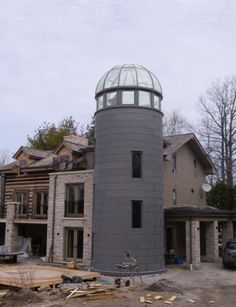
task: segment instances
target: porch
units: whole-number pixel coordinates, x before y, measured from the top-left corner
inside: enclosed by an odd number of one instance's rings
[[[171,261],[174,262],[174,259],[183,259],[189,268],[199,268],[202,262],[214,262],[220,259],[220,250],[227,240],[235,236],[236,224],[234,220],[236,217],[236,212],[232,211],[224,211],[209,207],[204,208],[186,207],[180,207],[176,208],[165,209],[165,254],[167,263]]]

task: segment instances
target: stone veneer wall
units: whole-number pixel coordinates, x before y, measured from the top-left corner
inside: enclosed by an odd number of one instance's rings
[[[186,221],[186,247],[186,256],[187,264],[192,264],[192,265],[194,269],[198,269],[200,266],[200,261],[201,263],[200,256],[200,226],[199,221],[193,220],[191,221]],[[192,230],[192,238],[190,241],[190,226]],[[192,248],[192,259],[191,258],[191,253],[190,249]]]
[[[7,204],[6,226],[5,237],[5,244],[8,248],[10,251],[14,251],[17,245],[17,237],[18,233],[17,229],[17,225],[13,223],[15,216],[15,209],[16,203],[14,202],[12,202]]]
[[[219,237],[218,230],[218,221],[215,221],[211,222],[206,222],[206,261],[210,262],[214,262],[215,261],[219,258],[218,243],[218,235]]]
[[[48,221],[47,236],[47,256],[49,257],[52,252],[53,213],[54,199],[54,195],[55,195],[54,238],[53,261],[65,261],[64,253],[65,243],[65,227],[76,228],[83,228],[84,232],[83,263],[80,264],[85,267],[89,267],[91,263],[92,237],[92,218],[93,196],[93,170],[89,170],[87,171],[75,171],[56,173],[50,174],[49,191]],[[65,186],[70,183],[84,183],[84,188],[85,192],[84,199],[84,217],[82,218],[64,217],[65,195]]]

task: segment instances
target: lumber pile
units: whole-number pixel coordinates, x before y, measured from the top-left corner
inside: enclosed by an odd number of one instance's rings
[[[104,285],[96,283],[89,283],[85,289],[85,287],[81,287],[64,289],[64,292],[67,294],[66,299],[68,299],[84,297],[91,299],[110,299],[115,298],[114,292],[118,290],[119,288],[115,285]]]
[[[176,295],[172,295],[172,296],[168,298],[164,298],[163,296],[159,295],[152,295],[148,293],[144,296],[140,296],[139,301],[141,303],[152,304],[156,301],[160,300],[164,300],[162,301],[166,304],[170,304],[169,305],[173,303],[177,298],[177,296]]]

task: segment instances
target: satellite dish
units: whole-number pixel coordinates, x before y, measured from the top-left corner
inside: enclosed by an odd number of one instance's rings
[[[212,186],[208,183],[203,183],[202,186],[203,191],[208,192],[210,192],[212,188]]]

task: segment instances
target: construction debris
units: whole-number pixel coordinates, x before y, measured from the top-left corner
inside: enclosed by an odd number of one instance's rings
[[[148,293],[144,296],[140,296],[139,299],[140,303],[144,303],[153,304],[154,302],[154,300],[162,300],[163,298],[163,302],[167,304],[172,304],[177,298],[177,296],[175,295],[173,295],[169,298],[168,299],[163,297],[164,296],[159,295],[155,295],[155,296],[149,293]]]
[[[172,304],[172,302],[167,300],[165,300],[164,303],[167,304]]]
[[[112,292],[119,289],[117,286],[110,285],[106,286],[99,284],[88,284],[87,287],[85,287],[83,288],[84,285],[81,286],[81,288],[69,289],[63,291],[67,292],[71,292],[66,296],[66,300],[67,299],[82,297],[90,297],[98,294],[107,295],[109,296],[111,292]]]

